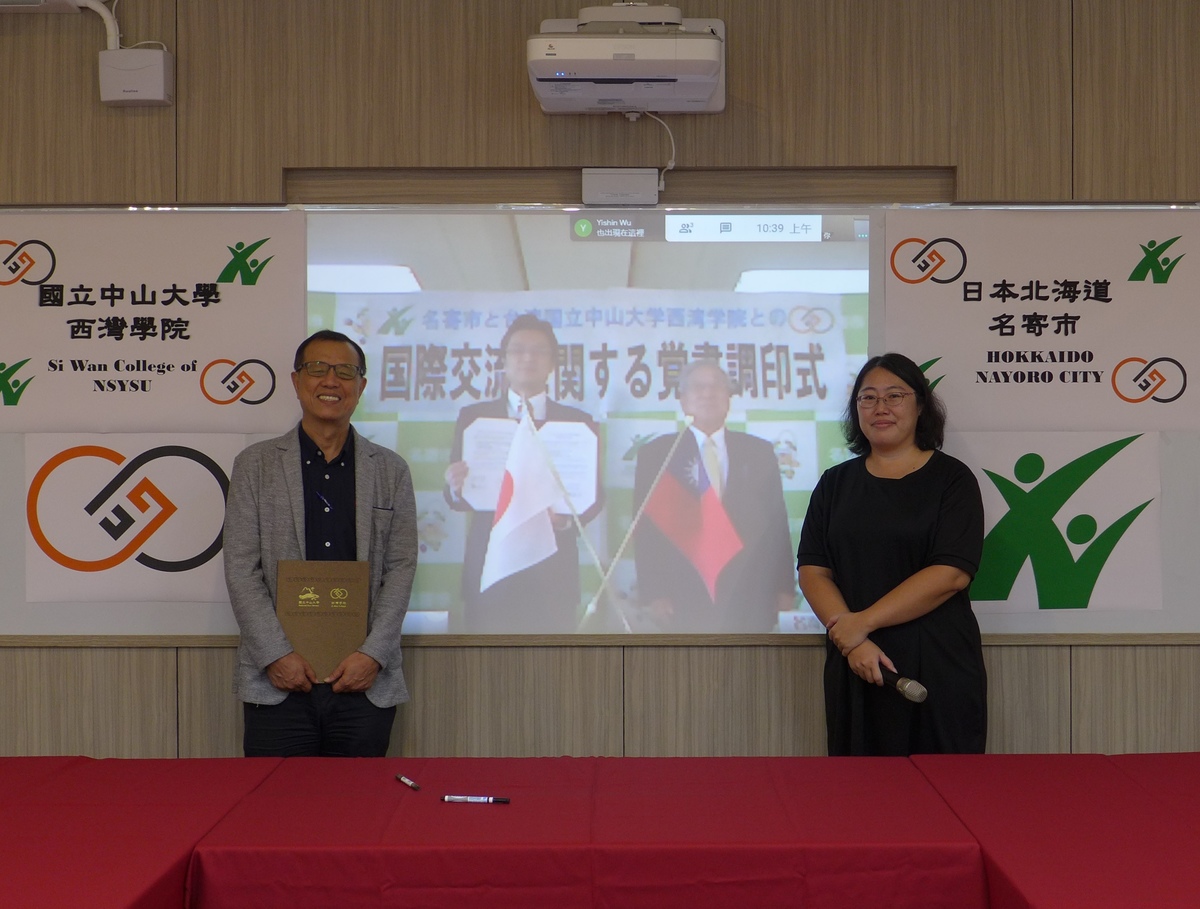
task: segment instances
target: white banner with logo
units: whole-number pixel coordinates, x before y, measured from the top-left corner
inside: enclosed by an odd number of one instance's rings
[[[128,211],[0,214],[0,305],[6,317],[0,340],[0,432],[95,431],[282,431],[295,420],[295,400],[287,381],[294,349],[305,334],[306,253],[305,214],[298,211],[217,212],[132,210]]]
[[[1200,212],[1162,211],[959,211],[889,212],[886,222],[886,345],[926,364],[957,430],[1159,430],[1200,428],[1200,398],[1188,388],[1200,325],[1194,277],[1200,262]]]
[[[225,500],[233,461],[245,442],[242,435],[33,434],[25,436],[26,602],[37,603],[156,601],[210,603],[227,602],[221,552]],[[204,621],[196,621],[193,631],[203,630]]]
[[[948,433],[945,449],[972,467],[983,495],[986,533],[981,565],[970,590],[977,613],[1161,610],[1163,606],[1161,520],[1160,444],[1157,433]]]

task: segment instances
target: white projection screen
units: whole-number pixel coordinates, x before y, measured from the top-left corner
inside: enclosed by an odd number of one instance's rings
[[[365,348],[369,381],[354,422],[361,434],[400,453],[411,466],[419,517],[420,563],[406,633],[689,633],[820,632],[820,627],[795,588],[794,550],[811,490],[824,469],[847,457],[839,423],[849,386],[868,352],[869,240],[882,215],[865,210],[744,207],[621,209],[516,206],[308,208],[309,328],[341,330]],[[716,461],[706,461],[700,428],[721,425]],[[505,333],[519,317],[518,328],[503,351]],[[517,419],[529,400],[533,419]]]

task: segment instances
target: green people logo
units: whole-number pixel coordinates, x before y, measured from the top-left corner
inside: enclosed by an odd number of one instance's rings
[[[274,256],[268,257],[261,261],[251,258],[258,249],[270,240],[269,236],[250,244],[239,242],[233,247],[227,247],[232,257],[219,276],[216,283],[232,283],[239,278],[242,284],[250,286],[255,285],[262,272]]]
[[[389,310],[386,319],[379,329],[377,334],[403,335],[416,319],[409,314],[413,306],[406,306],[400,309],[394,308]]]
[[[29,357],[10,366],[0,361],[0,397],[4,406],[13,406],[17,405],[25,389],[32,380],[31,376],[22,382],[14,376],[28,362]]]
[[[584,219],[579,219],[574,224],[574,231],[577,236],[581,238],[585,238],[591,235],[593,228],[591,221]]]
[[[1165,284],[1169,281],[1172,271],[1184,256],[1184,253],[1172,259],[1163,255],[1181,236],[1177,236],[1163,242],[1152,240],[1145,244],[1139,244],[1143,252],[1143,257],[1130,274],[1128,280],[1132,282],[1142,282],[1149,276],[1155,284]]]
[[[940,361],[941,357],[937,357],[920,364],[918,368],[928,377],[930,369]],[[934,389],[945,376],[941,375],[930,379],[930,390]]]
[[[1067,525],[1065,538],[1053,519],[1074,493],[1120,451],[1140,437],[1136,435],[1100,447],[1076,459],[1044,478],[1045,462],[1036,452],[1021,456],[1013,467],[1016,483],[991,471],[984,470],[1010,508],[985,537],[980,569],[970,587],[973,600],[1007,600],[1025,561],[1031,561],[1040,609],[1087,608],[1099,574],[1121,538],[1153,498],[1132,509],[1099,534],[1096,518],[1085,513],[1074,516]],[[1076,560],[1066,542],[1088,546]]]

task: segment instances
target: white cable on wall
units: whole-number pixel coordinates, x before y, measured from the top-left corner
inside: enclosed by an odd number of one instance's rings
[[[91,9],[103,19],[106,30],[106,45],[108,50],[120,50],[119,40],[120,36],[119,27],[115,16],[111,10],[98,0],[74,0],[79,7]]]

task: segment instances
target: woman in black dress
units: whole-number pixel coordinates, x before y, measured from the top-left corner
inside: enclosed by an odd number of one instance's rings
[[[979,629],[966,591],[978,567],[983,541],[983,509],[978,485],[969,467],[941,452],[946,412],[918,366],[904,355],[889,353],[869,360],[858,375],[843,420],[847,441],[856,458],[825,471],[812,494],[797,555],[801,591],[828,632],[824,681],[829,754],[834,755],[894,755],[983,752],[986,738],[986,680]],[[930,693],[919,705],[884,687],[880,666],[921,681]]]

